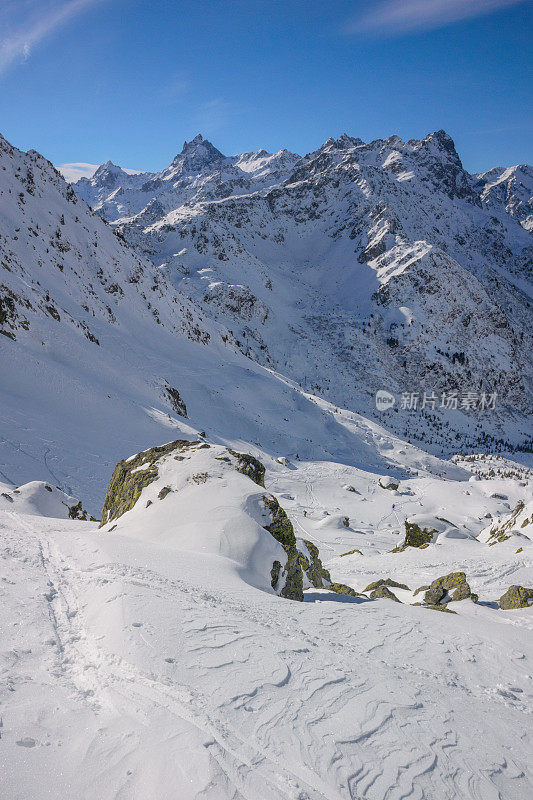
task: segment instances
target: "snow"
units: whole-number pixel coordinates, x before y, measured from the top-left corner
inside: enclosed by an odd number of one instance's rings
[[[18,487],[12,488],[6,485],[0,485],[2,492],[0,496],[0,510],[9,510],[21,514],[69,519],[69,511],[79,503],[78,499],[66,494],[57,487],[51,486],[43,481],[33,481]]]
[[[493,212],[499,213],[503,211],[517,219],[526,230],[533,231],[533,170],[530,165],[523,164],[506,168],[496,167],[486,173],[475,175],[477,185],[481,190],[481,197],[484,205]]]
[[[376,419],[375,392],[381,389],[400,393],[435,389],[438,395],[451,387],[464,391],[479,387],[498,394],[497,408],[483,419],[483,440],[475,415],[440,410],[433,416],[410,414],[399,408],[386,416],[387,426],[404,438],[415,439],[438,455],[453,454],[458,432],[473,450],[502,439],[514,446],[529,441],[530,309],[531,287],[525,276],[531,239],[514,207],[522,201],[522,179],[505,183],[508,199],[496,214],[486,198],[484,176],[469,176],[463,169],[450,137],[443,130],[405,144],[397,135],[369,143],[344,135],[302,158],[284,151],[271,155],[263,151],[227,157],[201,137],[189,142],[167,170],[133,183],[127,177],[109,187],[102,182],[76,184],[76,191],[126,236],[127,240],[153,260],[172,284],[233,333],[236,346],[255,361],[289,376],[310,393],[327,397],[333,404],[356,409]],[[453,354],[464,353],[464,364],[453,359]]]
[[[89,162],[70,162],[70,163],[57,164],[57,169],[68,182],[75,182],[83,178],[89,179],[92,178],[99,168],[100,165],[88,163]],[[120,168],[127,174],[132,175],[141,174],[141,171],[128,168]]]
[[[464,436],[432,447],[432,425],[422,418],[419,438],[400,435],[393,413],[372,419],[364,411],[372,388],[394,374],[394,356],[371,335],[367,344],[354,323],[380,327],[370,315],[375,292],[388,291],[382,318],[410,347],[418,371],[437,361],[431,315],[447,323],[452,336],[471,318],[466,336],[482,366],[508,376],[524,354],[501,322],[513,318],[502,307],[513,296],[517,333],[527,318],[519,294],[495,286],[492,248],[503,242],[519,251],[528,233],[506,212],[504,232],[487,242],[481,233],[488,217],[443,132],[405,145],[398,137],[368,145],[344,135],[302,159],[285,151],[227,157],[197,136],[162,175],[126,176],[109,162],[89,189],[112,207],[134,218],[155,196],[170,206],[154,211],[134,253],[36,153],[19,153],[0,137],[0,249],[2,266],[0,359],[0,795],[21,800],[511,800],[531,796],[531,698],[533,697],[533,609],[498,609],[498,599],[513,584],[532,587],[533,471],[529,454],[468,453],[465,414],[450,418]],[[306,588],[304,603],[284,599],[272,587],[272,564],[287,554],[265,527],[270,519],[263,495],[273,495],[288,514],[303,554],[314,544],[333,580],[362,594],[342,595],[326,589]],[[190,442],[177,460],[173,452],[158,462],[158,478],[145,487],[132,509],[100,526],[68,517],[77,502],[98,518],[115,463],[145,454],[134,474],[146,478],[148,448],[176,439]],[[385,238],[386,250],[356,263],[352,238],[334,235],[334,226],[363,203],[374,195],[395,199],[393,213],[358,207],[372,240]],[[452,571],[463,571],[478,599],[449,603],[452,615],[417,606],[416,589]],[[168,213],[221,235],[203,254],[190,230],[165,236],[162,221]],[[266,468],[264,489],[236,470],[227,448],[257,456]],[[427,548],[392,552],[402,541],[407,518],[436,532]],[[371,600],[364,591],[370,582],[389,577],[410,589],[391,589],[401,602]],[[448,165],[458,196],[440,197],[436,182],[440,164]],[[305,218],[313,193],[322,201],[319,218]],[[395,215],[403,219],[405,242],[387,227]],[[417,192],[421,220],[403,216]],[[220,199],[217,170],[234,193]],[[268,188],[276,188],[279,206],[268,212]],[[188,410],[176,409],[168,388],[178,391]],[[248,223],[232,216],[236,206],[250,214]],[[436,241],[427,232],[441,213]],[[489,280],[478,272],[486,256]],[[470,231],[467,244],[452,238]]]
[[[134,509],[119,519],[115,532],[92,524],[0,511],[3,539],[2,572],[5,649],[2,656],[3,682],[2,774],[5,796],[43,797],[109,800],[119,797],[196,798],[369,798],[431,797],[506,798],[530,795],[532,784],[530,749],[533,641],[531,610],[498,611],[494,601],[511,584],[531,577],[531,548],[517,555],[507,542],[491,548],[475,540],[445,540],[419,552],[385,553],[395,541],[387,521],[393,497],[383,490],[377,502],[375,480],[352,468],[313,463],[267,470],[267,490],[293,496],[293,501],[282,500],[295,524],[318,546],[333,578],[350,583],[360,591],[374,579],[389,576],[414,588],[456,568],[464,569],[481,602],[454,602],[456,615],[439,614],[413,605],[412,591],[393,590],[404,604],[340,596],[323,590],[309,590],[304,604],[276,598],[248,559],[260,566],[279,547],[249,515],[250,502],[261,488],[216,460],[223,450],[217,446],[194,453],[188,462],[167,461],[157,482],[146,488]],[[466,497],[463,483],[427,479],[408,480],[401,515],[417,506],[433,517],[443,508],[470,522],[499,501],[487,499],[480,480]],[[337,507],[358,521],[354,530],[332,524]],[[347,474],[368,501],[344,490],[339,473]],[[196,485],[188,479],[198,469],[212,471],[208,481]],[[349,545],[361,548],[363,555],[339,556]],[[174,491],[157,501],[158,487],[171,484]],[[318,525],[322,511],[328,510],[326,527]]]

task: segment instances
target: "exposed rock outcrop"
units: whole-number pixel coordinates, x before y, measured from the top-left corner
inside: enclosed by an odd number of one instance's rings
[[[254,538],[259,515],[262,528],[282,547],[277,550],[278,556],[258,566],[269,578],[269,585],[282,597],[302,602],[306,588],[328,589],[341,594],[358,595],[351,587],[332,581],[329,571],[323,567],[318,549],[312,541],[297,538],[288,515],[274,496],[256,493],[256,486],[264,487],[265,467],[256,457],[198,440],[177,440],[167,444],[149,449],[119,462],[114,471],[103,506],[101,526],[112,532],[117,529],[117,522],[135,509],[142,494],[146,492],[137,514],[148,514],[142,526],[154,529],[154,536],[170,528],[179,545],[182,526],[187,527],[189,500],[181,499],[195,487],[207,493],[200,496],[200,505],[208,507],[211,502],[217,515],[220,508],[219,491],[215,480],[223,477],[228,495],[228,514],[231,519],[236,513],[241,515],[240,546],[236,545],[238,553],[248,552],[248,558],[255,563],[254,553],[257,548]],[[215,547],[216,552],[234,554],[231,534],[218,519],[213,533],[206,532],[209,547]],[[277,545],[265,544],[265,551],[276,552]],[[216,525],[220,527],[220,543],[216,545]],[[250,483],[237,479],[236,473],[247,477]],[[159,510],[163,501],[166,511],[161,517]],[[241,541],[249,527],[249,540]],[[130,523],[123,521],[126,531]]]
[[[176,440],[167,444],[151,448],[119,462],[115,468],[107,492],[102,510],[102,521],[100,527],[111,521],[116,519],[133,508],[140,496],[143,489],[158,478],[158,472],[157,463],[162,457],[175,451],[186,452],[191,446],[201,443],[184,440]]]
[[[533,589],[524,587],[519,585],[513,585],[499,598],[499,607],[504,610],[509,610],[528,607],[533,605]]]
[[[409,587],[405,584],[397,582],[390,578],[386,578],[384,579],[380,579],[369,584],[363,591],[366,592],[370,592],[375,590],[383,586],[397,588],[409,591]]]
[[[265,467],[259,460],[249,454],[239,453],[230,449],[229,452],[236,458],[238,463],[237,470],[238,471],[246,475],[258,485],[264,488]]]
[[[456,572],[437,578],[430,584],[419,587],[415,590],[414,595],[424,592],[423,605],[432,607],[441,606],[447,606],[448,602],[458,601],[470,598],[474,602],[478,602],[478,596],[472,593],[464,572]]]
[[[370,593],[370,599],[387,599],[392,600],[399,603],[400,601],[393,592],[391,592],[385,585],[381,585],[376,588]]]
[[[410,547],[422,549],[428,547],[433,540],[433,536],[438,530],[424,527],[420,527],[417,523],[406,520],[405,523],[405,537],[402,544],[394,548],[392,552],[401,552]]]

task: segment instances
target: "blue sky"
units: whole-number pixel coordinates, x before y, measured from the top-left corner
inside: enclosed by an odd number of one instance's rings
[[[452,135],[466,168],[472,171],[533,160],[533,136],[531,48],[533,8],[530,0],[282,0],[195,0],[0,0],[0,131],[18,147],[38,149],[55,163],[113,161],[129,168],[156,170],[167,165],[186,140],[200,132],[227,154],[262,148],[274,151],[284,147],[304,154],[343,132],[369,140],[396,133],[408,140],[443,127]]]

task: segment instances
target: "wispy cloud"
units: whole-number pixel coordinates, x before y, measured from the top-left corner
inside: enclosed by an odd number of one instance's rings
[[[14,64],[27,60],[30,56],[33,48],[50,34],[89,8],[106,0],[2,0],[0,10],[0,77]]]
[[[57,165],[57,169],[67,181],[74,182],[83,177],[90,178],[98,168],[99,165],[92,164],[84,162],[74,162],[70,163],[65,163]]]
[[[90,178],[96,171],[100,165],[83,162],[70,162],[56,165],[58,170],[68,182],[74,182],[83,177]],[[143,171],[127,168],[122,168],[126,173],[132,175],[139,174]]]
[[[527,0],[378,0],[361,13],[350,20],[344,30],[349,33],[369,32],[378,34],[393,35],[422,30],[436,29],[463,20],[489,14],[502,9],[525,2]]]

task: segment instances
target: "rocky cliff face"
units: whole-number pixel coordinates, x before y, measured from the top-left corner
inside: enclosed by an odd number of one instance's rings
[[[443,131],[404,143],[397,135],[369,143],[344,135],[301,158],[285,151],[272,155],[259,153],[227,158],[198,135],[166,169],[148,180],[137,176],[105,197],[99,180],[80,182],[74,187],[109,219],[137,251],[149,256],[171,282],[230,330],[239,348],[253,359],[287,374],[306,388],[341,405],[375,413],[373,395],[380,388],[395,393],[398,401],[385,422],[403,435],[421,438],[447,453],[458,432],[471,444],[479,443],[481,427],[486,432],[485,443],[507,438],[516,444],[527,439],[525,418],[531,390],[530,286],[525,282],[531,255],[531,237],[517,219],[524,211],[519,201],[510,201],[495,214],[488,183],[465,172],[451,138]],[[498,394],[497,408],[481,420],[466,403],[461,412],[461,395]],[[398,407],[401,394],[436,397],[437,414],[427,405],[425,419]],[[459,393],[458,414],[440,408],[442,394]]]
[[[499,214],[504,213],[513,217],[529,232],[533,231],[533,168],[529,165],[524,164],[506,168],[496,167],[485,173],[475,175],[475,188],[480,194],[481,201],[486,208],[493,213]]]
[[[100,347],[99,332],[126,327],[133,316],[141,324],[160,326],[175,334],[183,333],[198,341],[209,337],[208,330],[201,328],[201,315],[189,304],[172,291],[164,275],[127,246],[121,234],[92,213],[48,161],[34,150],[23,154],[0,136],[0,167],[2,171],[0,231],[1,278],[0,295],[0,332],[15,341],[33,328],[46,340],[53,339],[54,324],[58,333],[65,323],[70,327],[74,343],[81,335],[95,347]],[[100,170],[100,178],[106,183],[111,173],[114,181],[122,170],[106,166]],[[44,333],[43,324],[53,329]]]

